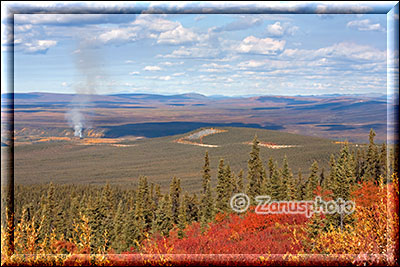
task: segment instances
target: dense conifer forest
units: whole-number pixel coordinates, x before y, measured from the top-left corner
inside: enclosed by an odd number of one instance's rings
[[[67,254],[126,253],[135,254],[140,253],[217,254],[222,253],[245,254],[251,253],[268,254],[291,254],[320,253],[327,254],[388,253],[395,249],[393,235],[399,232],[397,228],[390,229],[386,227],[389,219],[398,221],[397,215],[393,213],[399,206],[384,205],[398,197],[398,191],[396,151],[385,144],[377,145],[374,141],[375,132],[371,129],[368,147],[352,149],[344,142],[339,154],[331,155],[329,170],[321,169],[316,160],[311,164],[308,177],[302,175],[303,170],[298,170],[298,176],[293,174],[286,156],[280,163],[271,157],[267,159],[260,158],[259,141],[255,135],[249,156],[247,169],[234,174],[224,159],[220,159],[216,177],[211,176],[209,153],[205,152],[203,169],[198,171],[202,181],[202,188],[195,193],[184,192],[179,177],[171,177],[170,190],[163,193],[158,184],[149,183],[146,177],[140,177],[136,187],[107,184],[103,186],[66,184],[15,185],[15,251],[21,254],[56,253]],[[273,200],[313,200],[317,195],[327,200],[339,198],[356,201],[356,211],[343,217],[339,214],[314,214],[310,219],[301,214],[277,214],[259,215],[254,212],[255,196],[268,195]],[[230,200],[235,193],[245,193],[252,200],[250,208],[246,213],[237,214],[231,209]],[[7,247],[2,245],[2,262]],[[210,185],[215,178],[217,186]],[[2,242],[5,233],[2,225]],[[373,231],[366,236],[366,231]]]

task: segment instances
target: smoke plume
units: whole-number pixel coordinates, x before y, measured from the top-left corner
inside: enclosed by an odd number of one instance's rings
[[[93,127],[88,116],[86,110],[91,107],[91,99],[96,93],[96,91],[104,85],[104,80],[105,76],[102,70],[101,59],[101,55],[97,48],[87,44],[86,42],[80,42],[79,48],[74,51],[76,70],[76,81],[74,86],[75,94],[70,104],[70,110],[67,112],[66,117],[70,126],[74,131],[74,136],[82,138],[84,134],[84,129]]]

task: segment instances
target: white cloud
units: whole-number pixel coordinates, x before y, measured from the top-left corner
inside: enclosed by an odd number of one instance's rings
[[[270,38],[266,38],[262,39],[252,36],[249,36],[244,39],[237,48],[237,51],[243,53],[250,53],[268,55],[274,55],[283,50],[286,43],[286,41],[284,40],[278,40]]]
[[[364,45],[359,45],[354,43],[342,42],[333,45],[329,47],[319,49],[315,51],[315,55],[323,57],[329,57],[344,58],[356,60],[367,61],[386,61],[386,51],[381,51],[377,49],[370,46]]]
[[[377,61],[381,62],[386,61],[386,51],[382,51],[373,47],[366,45],[361,45],[354,43],[344,42],[333,44],[334,45],[315,50],[299,49],[287,49],[279,56],[282,58],[290,58],[298,60],[314,60],[318,58],[330,58],[338,60],[339,59],[348,59],[358,61]]]
[[[285,69],[297,69],[303,67],[304,67],[304,62],[296,60],[287,60],[279,59],[275,60],[267,59],[265,60],[251,60],[239,63],[238,66],[240,70],[248,70],[248,69],[252,70],[256,69],[261,70],[268,71],[268,73],[271,73],[271,71]]]
[[[175,77],[184,75],[186,73],[184,72],[178,72],[180,73],[175,73],[171,75],[174,76],[175,76]]]
[[[361,31],[383,31],[385,30],[379,23],[373,24],[372,23],[369,19],[364,19],[366,20],[359,20],[351,21],[347,23],[347,27]]]
[[[21,44],[22,48],[23,51],[27,53],[46,53],[49,48],[54,46],[57,45],[57,41],[53,40],[34,40],[36,41],[29,42],[25,42]]]
[[[202,67],[210,68],[219,69],[226,69],[231,67],[231,66],[227,64],[222,64],[211,63],[207,64],[203,64]]]
[[[135,62],[132,60],[125,60],[125,64],[131,64]]]
[[[139,75],[140,73],[141,72],[134,71],[129,73],[131,75]]]
[[[185,47],[183,46],[178,49],[174,50],[171,54],[163,55],[159,55],[156,57],[169,58],[215,58],[219,56],[220,52],[220,50],[215,48],[205,47]]]
[[[172,30],[167,31],[160,34],[158,38],[157,43],[162,44],[171,44],[176,45],[185,43],[189,43],[197,41],[199,39],[197,35],[198,34],[196,34],[190,30],[185,28],[181,25],[179,25],[179,26]]]
[[[162,65],[168,66],[181,65],[185,63],[183,61],[177,62],[171,62],[168,61],[160,63]]]
[[[249,60],[249,61],[242,62],[237,65],[242,69],[247,68],[255,68],[260,67],[266,64],[266,62],[264,61]]]
[[[300,52],[298,51],[305,51],[302,49],[285,49],[285,50],[281,55],[281,56],[285,56],[292,57],[300,56]]]
[[[280,23],[279,21],[269,25],[267,27],[267,31],[270,35],[277,36],[282,36],[284,33],[284,28]]]
[[[143,69],[143,70],[148,71],[158,71],[163,70],[158,66],[145,66]]]
[[[289,25],[291,24],[287,23],[282,24],[278,21],[273,24],[268,25],[266,30],[269,35],[271,36],[280,37],[286,34],[290,35],[294,35],[295,32],[299,30],[299,27],[295,26],[291,26]]]
[[[144,39],[157,39],[157,44],[168,44],[177,45],[187,43],[195,42],[200,39],[197,34],[188,28],[184,28],[180,22],[173,21],[165,19],[162,15],[157,15],[141,14],[132,22],[124,27],[108,29],[99,35],[94,39],[104,43],[114,43],[116,44],[129,42],[133,42]]]
[[[132,25],[140,26],[141,29],[147,30],[155,32],[161,32],[170,31],[176,28],[181,25],[179,22],[175,22],[168,20],[156,15],[144,14],[140,14],[134,22],[132,22]]]
[[[226,70],[222,69],[211,68],[200,70],[205,72],[218,73],[223,72]]]
[[[164,81],[168,81],[171,80],[171,76],[161,76],[157,78]]]
[[[24,25],[15,26],[14,29],[14,30],[18,32],[25,32],[32,29],[32,25],[30,24],[26,24]]]
[[[120,28],[116,29],[113,29],[99,35],[98,40],[104,43],[117,42],[125,41],[134,40],[137,38],[137,28]]]

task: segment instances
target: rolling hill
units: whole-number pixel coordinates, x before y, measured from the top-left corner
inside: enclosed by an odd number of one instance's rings
[[[210,128],[197,129],[183,134],[153,138],[135,139],[137,140],[119,138],[118,142],[100,143],[82,143],[87,139],[77,139],[50,141],[19,145],[15,147],[15,183],[19,184],[54,183],[72,183],[101,184],[107,182],[128,185],[137,183],[139,175],[146,175],[150,181],[159,183],[165,190],[169,185],[170,181],[173,176],[181,177],[183,189],[190,191],[197,191],[201,185],[201,178],[205,151],[209,150],[212,172],[212,179],[215,184],[218,163],[220,158],[224,158],[226,162],[230,164],[232,170],[237,174],[242,167],[246,172],[251,145],[248,145],[256,134],[264,146],[260,147],[262,160],[266,163],[271,155],[281,165],[283,158],[286,154],[291,168],[295,175],[300,167],[305,176],[312,162],[317,160],[321,168],[328,169],[329,155],[338,151],[340,146],[331,140],[270,130],[238,127],[215,127],[220,131],[204,136],[200,139],[196,139],[200,132]],[[191,142],[183,143],[177,141],[183,139]],[[268,146],[273,144],[278,148],[272,148]],[[207,147],[198,144],[212,145]]]
[[[209,151],[214,182],[219,159],[224,157],[236,174],[241,169],[246,170],[250,149],[250,143],[256,133],[262,142],[261,155],[265,163],[271,155],[280,163],[286,154],[295,175],[300,167],[305,176],[313,160],[317,160],[323,169],[328,170],[329,155],[338,151],[341,147],[333,141],[367,142],[370,128],[375,128],[377,143],[386,140],[386,130],[396,126],[387,120],[388,101],[383,97],[356,95],[306,96],[209,97],[197,94],[166,95],[136,94],[90,95],[80,110],[88,125],[84,125],[84,139],[73,139],[73,128],[68,123],[66,115],[78,103],[73,102],[77,95],[46,93],[23,93],[19,94],[2,94],[2,124],[6,123],[10,113],[14,113],[15,125],[15,181],[22,184],[45,183],[52,181],[56,183],[90,183],[101,184],[107,182],[128,185],[137,181],[140,175],[146,175],[151,181],[160,183],[165,189],[173,176],[181,177],[183,188],[193,192],[199,188],[205,150]],[[199,142],[186,137],[197,135],[201,128],[218,128],[220,132],[205,136]],[[2,127],[2,150],[9,143],[6,127]],[[14,99],[14,105],[7,100]]]

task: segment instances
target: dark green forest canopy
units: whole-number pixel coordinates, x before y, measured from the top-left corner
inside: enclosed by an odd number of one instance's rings
[[[89,223],[94,238],[91,245],[94,250],[104,242],[104,231],[108,233],[107,246],[119,252],[137,246],[136,242],[142,240],[146,233],[158,233],[166,236],[175,226],[182,230],[185,225],[198,221],[204,225],[213,220],[216,213],[221,212],[227,213],[232,212],[228,205],[229,198],[236,193],[245,193],[252,197],[261,194],[268,194],[276,200],[294,200],[313,199],[316,187],[320,186],[324,190],[331,192],[333,198],[349,199],[351,189],[357,187],[358,182],[368,180],[377,183],[398,170],[394,157],[395,153],[384,145],[376,145],[373,140],[373,131],[371,131],[370,144],[364,148],[350,149],[347,143],[342,146],[338,154],[331,156],[329,167],[325,169],[320,168],[317,160],[310,164],[308,175],[301,174],[304,170],[293,173],[290,162],[286,156],[280,162],[271,157],[267,160],[261,157],[257,136],[253,139],[253,145],[247,153],[248,162],[245,176],[243,170],[236,173],[232,171],[228,163],[221,158],[217,170],[217,175],[211,175],[210,151],[206,152],[199,173],[203,172],[202,187],[192,194],[182,189],[180,177],[172,177],[169,190],[161,190],[160,185],[149,182],[145,176],[140,177],[138,184],[124,185],[111,185],[55,184],[15,185],[15,204],[16,222],[22,220],[42,222],[41,239],[53,231],[67,238],[74,238],[74,226],[86,218]],[[325,219],[336,227],[340,227],[340,219],[336,216],[329,216]],[[346,219],[343,223],[352,223],[351,219]],[[386,156],[389,152],[389,162]],[[216,186],[212,186],[213,180]]]

